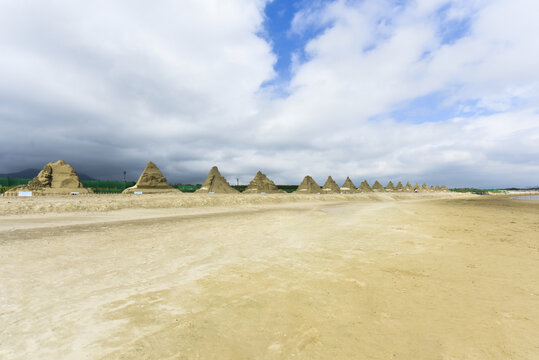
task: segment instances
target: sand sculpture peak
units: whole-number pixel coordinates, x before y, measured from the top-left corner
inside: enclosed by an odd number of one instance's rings
[[[368,183],[367,180],[364,180],[359,186],[357,190],[359,192],[371,192],[373,191],[371,187]]]
[[[357,191],[357,189],[350,178],[348,176],[345,181],[342,186],[341,185],[340,191],[344,193],[353,193]]]
[[[394,191],[396,190],[395,185],[391,182],[393,181],[389,181],[386,187],[385,186],[385,190]]]
[[[372,187],[372,190],[377,192],[381,192],[385,191],[385,189],[381,184],[381,183],[376,180]]]
[[[272,180],[271,180],[264,174],[259,170],[256,175],[248,185],[244,192],[248,194],[253,193],[284,193],[285,191],[278,189]]]
[[[226,180],[220,173],[217,166],[213,166],[210,171],[207,177],[201,187],[194,192],[197,193],[239,193],[236,189],[232,188]]]
[[[305,194],[317,194],[322,192],[322,190],[318,184],[316,182],[310,175],[305,176],[305,177],[302,182],[294,193]]]
[[[58,195],[75,193],[84,194],[92,193],[93,191],[84,187],[80,181],[74,168],[63,160],[57,160],[59,161],[47,163],[36,177],[30,181],[27,185],[21,185],[9,190],[6,194],[8,196],[13,195],[17,195],[19,191],[32,191],[34,195]]]
[[[410,183],[409,181],[408,181],[405,186],[403,190],[408,192],[412,192],[413,191],[413,187]]]
[[[328,194],[331,193],[340,193],[340,189],[336,182],[335,182],[331,176],[330,175],[322,188],[322,193]]]
[[[170,186],[160,170],[152,161],[148,161],[146,166],[135,185],[124,190],[122,193],[133,193],[136,191],[141,191],[144,193],[151,193],[174,192],[181,192],[179,190]]]

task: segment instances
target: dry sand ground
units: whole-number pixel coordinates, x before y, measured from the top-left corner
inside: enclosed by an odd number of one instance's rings
[[[199,196],[180,194],[146,196],[101,196],[18,199],[0,197],[0,359],[462,359],[539,359],[539,202],[510,200],[504,197],[445,194],[384,194],[343,196],[257,195]]]

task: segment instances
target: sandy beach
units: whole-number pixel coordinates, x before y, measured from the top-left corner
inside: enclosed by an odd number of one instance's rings
[[[482,196],[447,193],[402,194],[397,193],[345,195],[102,195],[20,198],[0,197],[0,359],[461,359],[539,359],[539,201],[511,200],[504,196]]]

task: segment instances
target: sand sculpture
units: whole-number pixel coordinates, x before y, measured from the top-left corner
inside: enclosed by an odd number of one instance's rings
[[[441,187],[438,185],[435,186],[435,191],[437,192],[441,191]]]
[[[271,180],[264,174],[260,171],[258,171],[254,178],[243,192],[248,194],[257,193],[285,193],[285,191],[278,189],[272,180]]]
[[[421,190],[421,188],[417,182],[413,187],[413,191],[416,192],[422,191]]]
[[[126,189],[121,193],[126,194],[132,194],[136,192],[142,192],[143,194],[154,193],[164,193],[162,192],[180,193],[181,191],[169,185],[166,179],[163,175],[159,169],[152,161],[148,161],[146,166],[135,185]]]
[[[393,183],[391,182],[393,181],[389,181],[386,187],[385,186],[385,190],[390,191],[395,191],[396,189]]]
[[[404,188],[401,182],[399,181],[397,185],[395,187],[395,191],[403,191],[404,189]]]
[[[322,189],[322,193],[326,194],[333,193],[340,193],[341,190],[340,189],[336,182],[333,180],[331,176],[329,176],[327,180]]]
[[[426,183],[424,183],[421,188],[421,191],[429,191],[429,188]]]
[[[376,192],[384,192],[385,190],[385,188],[376,180],[372,187],[372,190]]]
[[[305,194],[317,194],[322,192],[322,190],[320,187],[311,176],[307,175],[294,193]]]
[[[6,196],[14,196],[18,195],[19,191],[32,191],[32,195],[63,195],[75,193],[82,194],[86,194],[93,193],[93,191],[84,187],[80,181],[76,172],[71,165],[62,160],[58,160],[57,162],[51,162],[45,165],[43,169],[39,172],[37,176],[26,185],[16,186],[5,193]]]
[[[445,191],[446,192],[451,191],[444,185],[442,186],[441,187],[441,191]]]
[[[409,183],[411,182],[407,182],[404,188],[404,191],[411,192],[414,190],[413,186]]]
[[[365,179],[359,186],[357,190],[357,192],[371,192],[373,191],[371,187]]]
[[[220,173],[217,167],[215,166],[211,168],[211,169],[206,179],[200,188],[195,191],[195,193],[239,193],[236,189],[232,188],[226,180]]]
[[[347,177],[344,183],[340,189],[341,192],[344,193],[353,193],[357,191],[357,189],[349,177]]]

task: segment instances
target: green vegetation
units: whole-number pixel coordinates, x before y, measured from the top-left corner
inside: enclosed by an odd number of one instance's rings
[[[5,187],[11,187],[19,185],[25,185],[32,179],[14,178],[0,178],[0,186]]]
[[[286,191],[287,193],[291,193],[297,190],[297,189],[299,185],[277,185],[277,187],[278,189]]]
[[[231,187],[239,191],[239,192],[243,192],[247,187],[247,185],[231,185]]]
[[[87,188],[91,189],[96,193],[121,193],[125,189],[134,185],[135,185],[135,182],[131,182],[129,181],[125,182],[121,181],[113,181],[91,180],[82,180],[81,183]]]
[[[471,193],[485,195],[489,193],[502,193],[506,190],[494,189],[485,189],[467,188],[456,188],[450,190],[454,192],[465,193]]]
[[[194,192],[201,187],[201,184],[192,185],[190,184],[175,184],[170,186],[178,189],[183,192],[188,193],[192,193]]]

